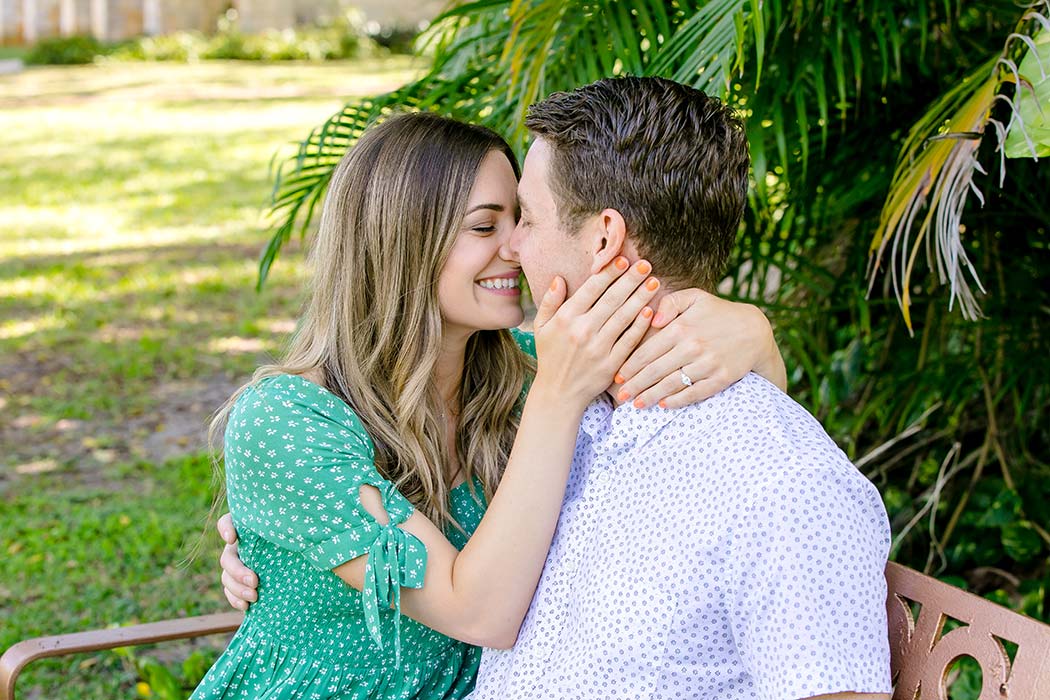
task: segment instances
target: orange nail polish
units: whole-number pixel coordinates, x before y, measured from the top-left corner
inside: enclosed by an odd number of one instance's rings
[[[658,403],[659,407],[663,409],[667,409],[667,405],[666,400],[661,399]]]
[[[655,291],[659,288],[660,284],[659,280],[655,278],[650,278],[646,284],[646,288],[650,291]]]
[[[652,266],[648,261],[642,260],[637,263],[636,268],[639,273],[646,275],[652,270]]]
[[[644,307],[641,313],[643,318],[648,319],[653,316],[653,310],[649,307]]]
[[[622,271],[627,269],[629,265],[628,260],[624,257],[618,257],[615,261],[616,268]]]
[[[557,285],[558,283],[556,277],[552,282],[550,288],[551,291],[555,291],[557,289]]]
[[[630,399],[630,395],[628,392],[621,390],[617,396],[617,400],[623,403]]]
[[[644,409],[645,405],[644,401],[640,399],[636,399],[633,404],[634,407],[638,409]]]
[[[614,383],[619,384],[621,385],[625,383],[625,379],[621,374],[617,373],[614,378]]]

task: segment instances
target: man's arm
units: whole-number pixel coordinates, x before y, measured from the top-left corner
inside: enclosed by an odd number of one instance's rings
[[[804,437],[810,426],[784,419],[783,467],[768,462],[769,476],[755,485],[754,501],[737,526],[731,552],[732,582],[731,622],[736,643],[761,697],[822,698],[880,698],[891,692],[884,569],[889,545],[889,530],[881,500],[875,488],[849,465],[836,447]]]
[[[232,607],[244,611],[248,609],[249,605],[257,600],[258,577],[252,570],[245,566],[239,557],[237,532],[234,526],[231,514],[227,512],[217,521],[217,528],[222,538],[226,543],[220,558],[220,565],[222,569],[221,580],[225,596]]]

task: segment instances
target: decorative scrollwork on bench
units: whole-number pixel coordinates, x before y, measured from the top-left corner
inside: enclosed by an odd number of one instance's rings
[[[895,683],[894,700],[948,700],[948,672],[954,661],[964,656],[972,657],[981,666],[982,684],[979,700],[1050,700],[1050,627],[981,598],[904,567],[891,563],[886,571],[889,594],[887,602],[892,667]],[[1012,662],[1002,642],[1007,641],[1018,646]],[[963,625],[943,634],[948,619],[956,620]],[[912,613],[912,602],[920,605],[917,621]]]

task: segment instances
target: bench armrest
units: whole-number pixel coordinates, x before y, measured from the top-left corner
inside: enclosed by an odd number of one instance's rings
[[[0,656],[0,700],[14,700],[14,690],[17,677],[26,665],[37,659],[181,639],[235,631],[243,621],[243,612],[230,612],[121,627],[29,639],[15,644]]]

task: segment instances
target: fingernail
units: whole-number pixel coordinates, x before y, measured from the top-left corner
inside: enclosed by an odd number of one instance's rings
[[[653,316],[653,310],[649,307],[644,307],[641,313],[643,318],[648,319]]]
[[[555,278],[552,282],[550,288],[551,291],[555,291],[557,288],[557,278]]]
[[[634,408],[641,409],[645,408],[645,404],[643,400],[639,399],[636,399],[633,404]]]
[[[624,384],[626,380],[625,379],[621,374],[617,373],[614,378],[614,383],[619,384]]]
[[[658,403],[659,407],[663,409],[667,409],[667,405],[666,400],[661,399]]]
[[[245,575],[242,580],[245,584],[250,586],[251,584],[252,586],[252,580],[251,576],[250,576]]]
[[[630,395],[628,392],[621,390],[617,396],[617,400],[623,403],[627,401],[630,397]]]
[[[646,288],[650,291],[655,291],[659,288],[660,284],[659,280],[656,278],[650,278],[646,284]]]
[[[652,323],[654,326],[658,325],[664,320],[664,316],[660,313],[657,313],[653,319]]]
[[[636,263],[636,269],[640,274],[647,275],[652,269],[652,265],[647,261],[643,260]]]
[[[618,257],[615,261],[616,268],[622,271],[626,270],[628,268],[629,264],[628,260],[624,257]]]
[[[247,599],[251,594],[251,593],[250,589],[244,589],[241,594],[241,598]]]

